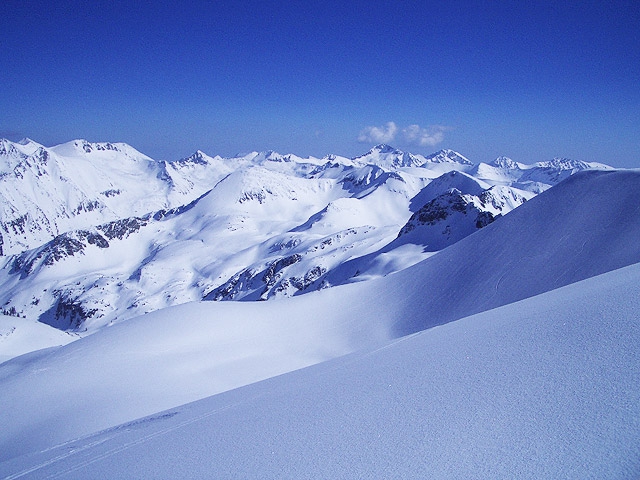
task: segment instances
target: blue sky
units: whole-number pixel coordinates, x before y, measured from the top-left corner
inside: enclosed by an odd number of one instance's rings
[[[81,137],[93,141],[124,141],[156,159],[178,159],[200,149],[210,154],[231,155],[256,149],[319,156],[334,153],[349,156],[361,154],[380,141],[412,152],[426,154],[449,147],[480,163],[504,154],[525,164],[558,156],[640,168],[640,8],[637,2],[522,2],[340,1],[148,2],[38,2],[9,0],[0,17],[0,136],[15,140],[27,136],[48,146]]]

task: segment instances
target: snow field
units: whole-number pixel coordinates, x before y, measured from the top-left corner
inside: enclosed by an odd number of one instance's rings
[[[633,478],[640,473],[640,394],[637,387],[640,376],[639,347],[640,263],[537,296],[310,367],[162,412],[61,445],[0,463],[0,471],[12,478],[38,478],[59,475],[65,478],[205,478],[453,478]]]

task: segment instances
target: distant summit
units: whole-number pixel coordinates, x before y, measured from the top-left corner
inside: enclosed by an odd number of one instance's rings
[[[371,149],[369,153],[377,152],[386,154],[389,153],[395,153],[399,154],[403,153],[399,150],[387,144],[379,144]]]
[[[505,156],[498,157],[492,162],[489,165],[494,167],[506,169],[511,169],[515,170],[520,169],[520,165],[516,162],[510,158]]]
[[[394,168],[418,166],[424,163],[424,157],[407,153],[386,144],[379,144],[362,156],[354,157],[353,160],[362,164],[371,164],[386,168]]]
[[[460,163],[458,164],[473,166],[474,164],[468,159],[459,153],[453,150],[449,149],[442,149],[442,150],[427,156],[426,159],[428,162],[435,163]]]
[[[473,163],[459,153],[449,149],[444,149],[425,157],[418,154],[408,153],[386,144],[381,144],[374,147],[364,155],[354,158],[355,161],[370,163],[393,168],[412,167],[419,167],[429,163],[434,164],[449,163],[467,166],[473,166]]]

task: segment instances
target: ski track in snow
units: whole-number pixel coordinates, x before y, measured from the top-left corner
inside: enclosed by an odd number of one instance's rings
[[[54,457],[18,473],[7,476],[4,480],[11,480],[24,477],[48,467],[53,466],[89,451],[102,444],[112,443],[130,431],[134,427],[164,420],[179,415],[179,408],[174,411],[142,419],[107,429],[107,430],[69,441],[61,445],[54,446],[41,452],[54,451],[65,447],[69,452]],[[234,403],[193,416],[170,427],[162,428],[147,434],[138,436],[131,440],[124,440],[96,455],[91,455],[88,459],[75,462],[68,462],[74,465],[69,468],[64,467],[58,471],[38,478],[45,478],[49,479],[62,478],[74,472],[106,459],[135,446],[143,444],[157,437],[166,435],[176,430],[181,429],[232,408],[242,402]],[[255,401],[262,395],[258,394],[242,401]],[[90,439],[99,437],[95,440],[91,440],[85,443],[86,439]]]

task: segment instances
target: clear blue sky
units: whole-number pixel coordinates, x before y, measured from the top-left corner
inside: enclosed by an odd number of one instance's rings
[[[124,2],[7,1],[0,15],[0,136],[16,140],[27,136],[47,146],[83,137],[91,141],[124,141],[157,159],[178,159],[201,149],[210,154],[232,155],[254,149],[319,156],[331,153],[351,156],[363,153],[380,140],[409,151],[426,154],[444,148],[456,149],[475,162],[489,161],[501,154],[526,163],[561,156],[622,166],[640,166],[640,1],[539,2],[373,1],[296,1]]]

